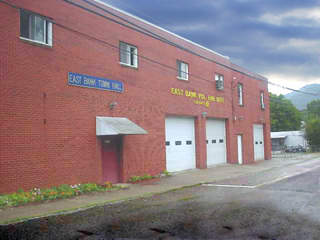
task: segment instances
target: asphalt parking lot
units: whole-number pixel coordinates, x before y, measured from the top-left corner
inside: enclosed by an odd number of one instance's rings
[[[0,227],[1,239],[100,239],[123,238],[150,239],[295,239],[320,239],[320,205],[319,188],[320,168],[314,165],[299,175],[292,175],[289,179],[284,176],[277,181],[270,183],[269,178],[258,173],[247,177],[247,182],[243,178],[233,179],[233,183],[223,181],[214,185],[206,185],[174,191],[164,194],[158,194],[151,197],[138,199],[94,208],[71,214],[47,217]],[[247,188],[247,186],[258,186],[254,188]],[[263,181],[269,184],[262,185]]]

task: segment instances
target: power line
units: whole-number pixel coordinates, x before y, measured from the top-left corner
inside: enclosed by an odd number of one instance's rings
[[[80,60],[86,63],[87,64],[88,64],[85,60],[78,56],[74,54],[70,51],[63,47],[61,46],[63,45],[58,44],[59,48],[60,47],[64,50],[68,52],[79,59]],[[268,99],[271,101],[273,101],[281,103],[282,102],[265,97],[263,98]],[[260,96],[258,96],[251,94],[246,93],[247,95],[255,97],[260,98]],[[118,51],[120,49],[117,47],[113,48],[110,48]],[[234,88],[230,88],[226,86],[225,87],[225,88],[233,90],[232,89]],[[225,104],[227,104],[231,106],[232,104],[231,102],[230,104],[225,102]],[[212,104],[218,104],[213,102]],[[232,92],[228,92],[231,93],[232,95]],[[158,90],[157,90],[155,91],[160,91]],[[166,92],[164,91],[163,91],[161,92]],[[175,71],[177,70],[176,68]],[[243,92],[245,93],[244,90]],[[246,96],[245,94],[244,97]],[[147,62],[146,60],[145,62]],[[137,87],[136,85],[135,87]],[[230,101],[232,101],[231,99]]]
[[[104,8],[98,6],[89,1],[85,0],[80,0],[94,7],[115,17],[120,19],[125,22],[130,24],[148,33],[147,36],[155,38],[159,40],[165,41],[167,43],[176,47],[180,47],[179,45],[169,40],[168,40],[161,36],[156,34],[155,33],[136,24],[120,16],[109,11]],[[68,0],[61,0],[67,3],[81,8],[84,10],[89,11],[94,14],[112,21],[125,27],[130,27],[115,20],[107,17],[104,15],[98,13],[87,8],[83,7]],[[135,29],[134,29],[140,33],[144,33],[139,30]]]
[[[53,25],[54,24],[64,29],[74,32],[74,33],[86,38],[87,39],[94,41],[99,44],[104,46],[106,45],[113,49],[117,51],[121,50],[122,51],[127,51],[121,49],[117,46],[115,46],[107,42],[98,39],[81,32],[65,26],[61,24],[51,21]],[[177,69],[172,67],[161,63],[159,62],[144,56],[136,54],[140,59],[143,59],[164,67],[176,72],[179,70]],[[188,73],[188,75],[207,82],[214,83],[212,82],[214,81],[205,79],[196,75],[195,75]],[[246,93],[246,95],[252,96],[261,99],[261,96],[253,95],[253,94],[243,91],[241,92]],[[5,3],[5,4],[9,6],[29,12],[28,10],[15,6]],[[75,56],[72,52],[61,46],[60,47],[67,51],[71,54]],[[223,87],[231,90],[236,88],[225,86]],[[277,101],[266,97],[262,97],[265,99],[269,99],[268,100],[277,102]],[[85,62],[83,59],[77,56],[77,58],[78,58]],[[4,3],[2,0],[0,0],[0,2]]]
[[[228,66],[220,63],[211,59],[207,58],[188,49],[180,45],[161,36],[132,22],[113,13],[86,0],[80,0],[90,5],[95,7],[102,11],[107,13],[128,23],[136,27],[142,29],[140,30],[136,29],[118,21],[96,12],[90,9],[84,7],[68,0],[61,0],[67,3],[82,9],[86,11],[106,19],[111,21],[115,23],[128,28],[142,34],[160,41],[188,52],[199,57],[201,57],[207,60],[215,63],[227,68],[231,69],[233,69]]]
[[[92,40],[100,44],[110,46],[111,48],[116,50],[119,51],[119,50],[128,52],[130,51],[123,50],[116,46],[101,40],[97,39],[93,37],[77,31],[68,27],[62,25],[57,23],[53,23],[56,25],[60,27],[73,32],[86,38],[90,40]],[[136,55],[141,59],[146,60],[153,63],[161,66],[171,70],[172,71],[176,72],[179,70],[175,68],[159,62],[149,58],[141,55],[135,54]],[[214,81],[206,79],[190,73],[188,73],[188,75],[201,80],[211,83]],[[245,93],[248,95],[255,96],[253,97],[261,98],[260,96],[254,95],[243,91],[243,93]],[[223,87],[229,89],[234,89],[234,88],[226,86]],[[269,99],[266,97],[264,97],[264,99]]]
[[[282,88],[288,90],[304,94],[316,96],[318,96],[319,98],[320,94],[316,94],[302,91],[298,90],[292,89],[288,87],[283,86],[275,83],[269,82],[269,84],[274,86]]]
[[[123,5],[124,5],[143,15],[149,18],[150,19],[151,19],[163,25],[168,27],[167,25],[160,21],[140,11],[136,9],[131,6],[127,5],[129,4],[124,3],[119,0],[114,0],[122,4]]]
[[[83,7],[68,0],[61,0],[69,4],[73,5],[82,9],[89,12],[104,18],[121,25],[148,36],[164,42],[168,44],[172,45],[188,52],[202,58],[222,66],[226,68],[245,75],[250,77],[251,78],[256,78],[256,77],[241,71],[237,70],[226,65],[220,63],[211,59],[207,58],[181,46],[166,39],[160,36],[153,33],[150,35],[119,22],[113,19],[107,17],[103,15],[84,7]],[[260,79],[256,79],[267,83],[271,84],[272,85],[292,91],[299,92],[304,94],[315,95],[313,96],[318,96],[320,95],[304,92],[286,87],[264,80]],[[89,2],[86,0],[82,0],[93,6],[106,12],[110,14],[112,14],[107,10]],[[0,0],[0,2],[12,7],[20,9],[18,7],[7,3],[2,0]],[[112,15],[115,16],[130,23],[130,24],[135,25],[135,24],[118,16],[114,14]],[[165,39],[165,41],[162,40],[151,35],[155,35],[163,39]],[[139,26],[138,27],[142,29],[143,29],[148,32],[151,32]]]
[[[61,0],[67,3],[77,7],[101,17],[121,25],[130,29],[138,32],[147,36],[163,42],[173,46],[197,56],[214,63],[226,68],[245,75],[263,82],[269,83],[268,81],[256,78],[259,76],[254,76],[242,71],[238,70],[227,65],[223,64],[211,59],[204,56],[196,53],[186,48],[163,37],[152,32],[152,35],[149,34],[137,29],[131,27],[125,24],[115,20],[107,17],[92,10],[84,7],[75,3],[71,2],[68,0]],[[86,2],[91,5],[105,12],[109,13],[109,11],[85,0],[80,0]],[[137,25],[128,20],[124,20],[132,25]],[[138,26],[139,28],[144,30],[145,31],[150,31],[140,26]],[[123,18],[122,18],[117,15],[114,16],[123,20]]]
[[[305,86],[301,88],[306,89],[313,91],[317,93],[320,93],[320,89],[316,90],[312,88],[310,88],[306,86]],[[320,86],[320,85],[319,84],[319,86]]]
[[[161,39],[165,39],[165,41],[164,42],[176,47],[177,47],[192,54],[212,62],[239,73],[244,74],[250,77],[255,78],[257,76],[253,76],[244,72],[240,71],[226,65],[213,60],[196,53],[182,46],[162,37],[162,36],[155,34],[151,32],[153,36],[151,36],[129,26],[112,19],[110,19],[107,17],[89,9],[69,1],[70,0],[61,0],[63,1],[70,4],[78,7],[82,9],[90,12],[94,14],[102,17],[127,27],[135,31],[137,31],[148,36],[156,39],[162,41]],[[260,79],[256,79],[267,83],[271,85],[282,88],[288,90],[297,92],[316,96],[320,96],[316,94],[305,92],[287,87],[268,81]],[[137,25],[128,20],[122,18],[115,14],[111,13],[107,10],[96,5],[92,3],[87,0],[80,0],[87,3],[90,5],[110,14],[135,26],[137,26]],[[150,32],[150,31],[140,26],[138,26],[139,28],[144,30]],[[157,38],[153,37],[157,35]]]
[[[173,71],[177,73],[178,69],[170,67],[171,66],[164,65],[156,61],[152,60],[152,61],[148,58],[144,57],[140,55],[138,55],[141,61],[142,60],[146,63],[152,62],[154,64],[158,64],[156,65],[152,65],[155,66],[159,65],[164,67],[167,69],[159,68],[170,73]],[[111,49],[118,51],[120,50],[125,51],[129,53],[130,51],[123,50],[118,47],[105,42],[103,42],[111,47]],[[196,75],[189,74],[189,75],[201,80],[211,83],[213,83],[213,81],[202,78]],[[241,92],[245,93],[244,97],[250,96],[255,97],[261,99],[261,96],[256,95],[243,91]],[[77,31],[63,26],[59,24],[55,24],[67,30],[71,30],[78,34],[82,35],[84,34]],[[67,51],[71,54],[75,56],[81,60],[88,64],[87,62],[80,57],[74,54],[70,51],[60,45],[60,47]],[[266,97],[262,97],[267,100],[279,103],[283,103],[283,102],[273,99]],[[225,90],[226,89],[236,90],[236,87],[232,88],[233,87],[224,86]],[[96,41],[95,42],[101,45],[101,43]],[[232,90],[228,93],[232,94]],[[86,35],[89,37],[92,37],[90,36]],[[170,71],[166,70],[169,69]],[[305,105],[300,105],[303,106]]]
[[[104,46],[106,45],[117,51],[122,50],[118,47],[101,40],[97,39],[93,37],[80,32],[65,26],[52,21],[52,23],[62,28],[73,32],[79,35],[95,42],[103,45]],[[141,55],[136,55],[140,58],[147,60],[155,64],[157,64],[167,68],[176,72],[178,70],[175,68],[173,68],[167,65],[160,63],[149,58],[145,57]],[[189,75],[202,80],[212,83],[212,81],[200,77],[189,73]],[[259,98],[261,98],[261,96],[254,95],[243,91],[247,95]],[[231,89],[231,90],[235,88],[224,86],[224,88]],[[265,97],[263,98],[266,99],[273,101],[272,99]],[[29,11],[28,10],[20,8],[21,9],[25,11]],[[68,52],[69,52],[75,56],[72,52],[68,50]],[[60,47],[67,51],[66,49],[61,46]],[[77,58],[81,59],[82,60],[81,58],[77,56]]]
[[[110,46],[111,48],[116,50],[119,51],[119,50],[128,52],[130,51],[123,50],[119,48],[121,47],[116,46],[101,40],[97,39],[93,37],[77,31],[68,27],[64,26],[60,24],[54,23],[55,24],[63,28],[71,31],[86,38],[94,41],[100,44]],[[135,54],[139,59],[143,59],[148,61],[166,68],[176,72],[179,70],[175,68],[159,62],[149,58],[142,55]],[[190,73],[187,73],[188,75],[196,78],[200,80],[207,81],[205,82],[213,83],[213,81],[211,80],[206,79]],[[244,91],[242,92],[260,99],[262,97],[260,96],[254,95],[250,93]],[[271,101],[277,101],[266,97],[265,97],[262,98],[267,99]],[[235,89],[235,88],[224,86],[224,88],[231,89]]]
[[[158,20],[146,14],[141,11],[136,9],[129,5],[119,0],[114,0],[117,2],[118,2],[123,5],[143,15],[167,27],[170,28],[169,26]],[[303,88],[312,90],[313,91],[318,94],[320,93],[320,90],[315,90],[307,87],[303,87]],[[312,55],[315,56],[320,57],[320,53],[319,55]],[[101,0],[96,0],[99,1]]]

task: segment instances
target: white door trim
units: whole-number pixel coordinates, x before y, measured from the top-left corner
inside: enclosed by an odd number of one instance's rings
[[[243,151],[242,144],[243,146],[242,141],[243,137],[240,133],[237,137],[238,145],[238,164],[243,164]]]

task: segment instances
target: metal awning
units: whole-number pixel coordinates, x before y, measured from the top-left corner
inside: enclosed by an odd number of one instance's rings
[[[283,139],[287,137],[289,135],[283,132],[271,132],[271,139]]]
[[[278,138],[282,138],[280,139],[293,136],[302,136],[304,135],[302,131],[285,131],[281,132],[271,132],[271,138],[273,139]]]
[[[146,131],[133,122],[126,118],[106,117],[96,117],[96,135],[98,136],[119,135],[130,135],[143,134],[147,134],[147,131]]]
[[[288,136],[280,135],[278,136],[271,136],[271,139],[283,139],[287,137]]]

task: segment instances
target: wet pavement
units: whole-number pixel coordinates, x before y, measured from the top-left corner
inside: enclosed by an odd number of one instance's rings
[[[315,162],[310,165],[302,164],[294,167],[290,166],[278,172],[274,169],[266,175],[261,173],[253,174],[247,177],[247,182],[243,182],[245,178],[233,179],[234,184],[232,188],[206,185],[188,188],[129,201],[97,207],[72,214],[48,217],[32,220],[22,223],[0,226],[0,239],[112,239],[119,238],[142,239],[288,239],[292,240],[299,239],[320,239],[320,195],[319,191],[320,165]],[[249,185],[258,187],[252,189],[248,188],[237,187],[240,183],[244,186]],[[269,184],[260,183],[273,181],[271,179],[280,179]],[[303,174],[297,175],[291,175],[299,172]]]
[[[314,161],[312,162],[304,162],[282,168],[275,168],[270,171],[265,171],[245,176],[238,178],[229,179],[221,181],[217,181],[210,183],[216,185],[226,185],[247,186],[255,186],[257,187],[273,183],[275,180],[278,181],[284,178],[292,177],[300,174],[306,172],[306,173],[310,171],[315,169],[320,168],[320,161]]]
[[[206,169],[186,171],[175,174],[172,177],[160,179],[156,179],[131,185],[129,190],[119,191],[108,193],[91,194],[79,196],[74,198],[67,199],[56,201],[40,203],[35,205],[30,205],[2,210],[0,210],[0,224],[11,222],[16,222],[24,220],[31,219],[43,216],[50,216],[62,212],[68,213],[111,203],[131,199],[138,198],[142,196],[149,196],[155,194],[174,190],[179,188],[197,185],[198,183],[217,182],[222,181],[252,174],[261,173],[259,176],[270,176],[274,178],[273,172],[280,174],[288,167],[293,168],[300,169],[299,164],[307,164],[320,163],[320,154],[306,154],[294,158],[276,159],[256,162],[251,164],[239,165],[224,164]]]

